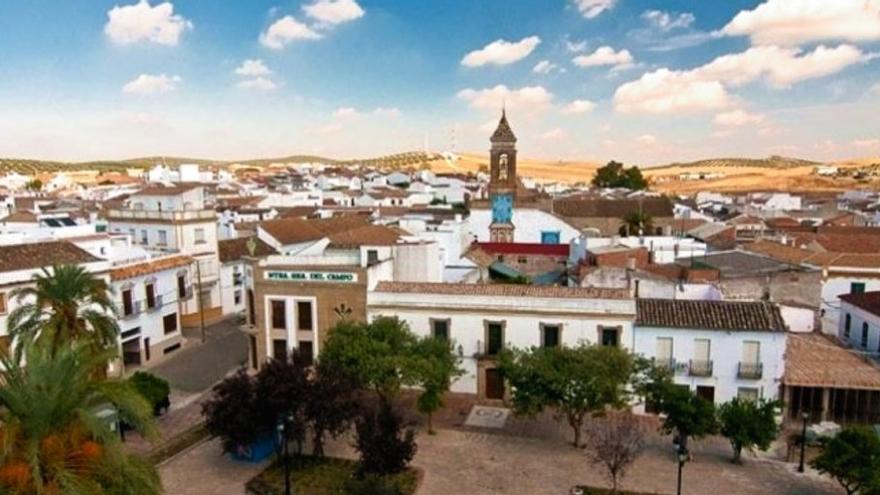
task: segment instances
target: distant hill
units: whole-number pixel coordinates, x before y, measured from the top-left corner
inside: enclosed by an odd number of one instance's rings
[[[822,163],[808,160],[778,156],[770,156],[772,157],[760,159],[738,158],[715,158],[683,163],[676,162],[647,169],[653,172],[660,172],[668,168],[695,168],[699,169],[752,167],[761,168],[790,168],[807,166],[812,167],[822,165]]]

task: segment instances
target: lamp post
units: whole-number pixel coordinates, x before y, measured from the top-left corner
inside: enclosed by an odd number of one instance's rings
[[[679,445],[677,449],[678,470],[677,489],[677,495],[681,495],[682,491],[682,476],[683,466],[688,458],[688,451],[686,447]]]
[[[293,419],[292,415],[289,414],[282,419],[278,426],[278,430],[281,436],[282,448],[282,460],[284,472],[284,495],[289,495],[293,494],[290,479],[289,445],[288,438],[289,426]]]
[[[809,418],[809,413],[803,411],[802,416],[803,423],[802,425],[802,429],[800,455],[800,460],[798,470],[799,473],[803,473],[805,469],[804,463],[805,459],[806,432],[807,428],[807,422]]]

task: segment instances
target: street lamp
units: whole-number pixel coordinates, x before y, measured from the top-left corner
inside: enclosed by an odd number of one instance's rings
[[[284,483],[285,487],[284,494],[289,495],[293,494],[290,478],[289,446],[288,437],[289,429],[293,419],[292,414],[288,414],[278,425],[278,430],[281,437],[282,447],[282,460],[284,472]]]
[[[677,495],[681,495],[682,491],[682,474],[683,466],[688,459],[689,454],[687,448],[680,444],[677,449],[678,470],[677,491]]]
[[[802,420],[803,420],[800,451],[800,460],[798,470],[799,473],[803,473],[805,468],[804,464],[805,458],[805,447],[807,439],[806,438],[807,422],[809,418],[809,412],[802,412]]]

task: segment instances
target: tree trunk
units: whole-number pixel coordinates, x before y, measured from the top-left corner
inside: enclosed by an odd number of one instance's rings
[[[614,494],[618,493],[618,489],[619,487],[618,482],[618,478],[616,474],[612,474],[612,494]]]
[[[568,412],[567,417],[569,425],[573,428],[574,438],[573,445],[576,449],[581,446],[581,433],[583,418],[583,414],[569,413]]]
[[[433,412],[428,412],[427,414],[427,418],[428,434],[430,435],[434,435],[435,431],[433,430],[432,413]]]
[[[313,454],[315,457],[324,458],[323,437],[323,432],[316,430],[313,435]]]
[[[741,458],[742,446],[740,445],[734,444],[733,447],[733,458],[732,462],[735,464],[741,464],[742,462]]]

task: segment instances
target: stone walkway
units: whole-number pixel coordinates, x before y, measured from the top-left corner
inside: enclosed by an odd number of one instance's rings
[[[268,461],[258,464],[234,462],[222,455],[219,440],[214,439],[202,443],[163,463],[159,468],[165,494],[171,495],[243,495],[245,483],[268,466]]]

